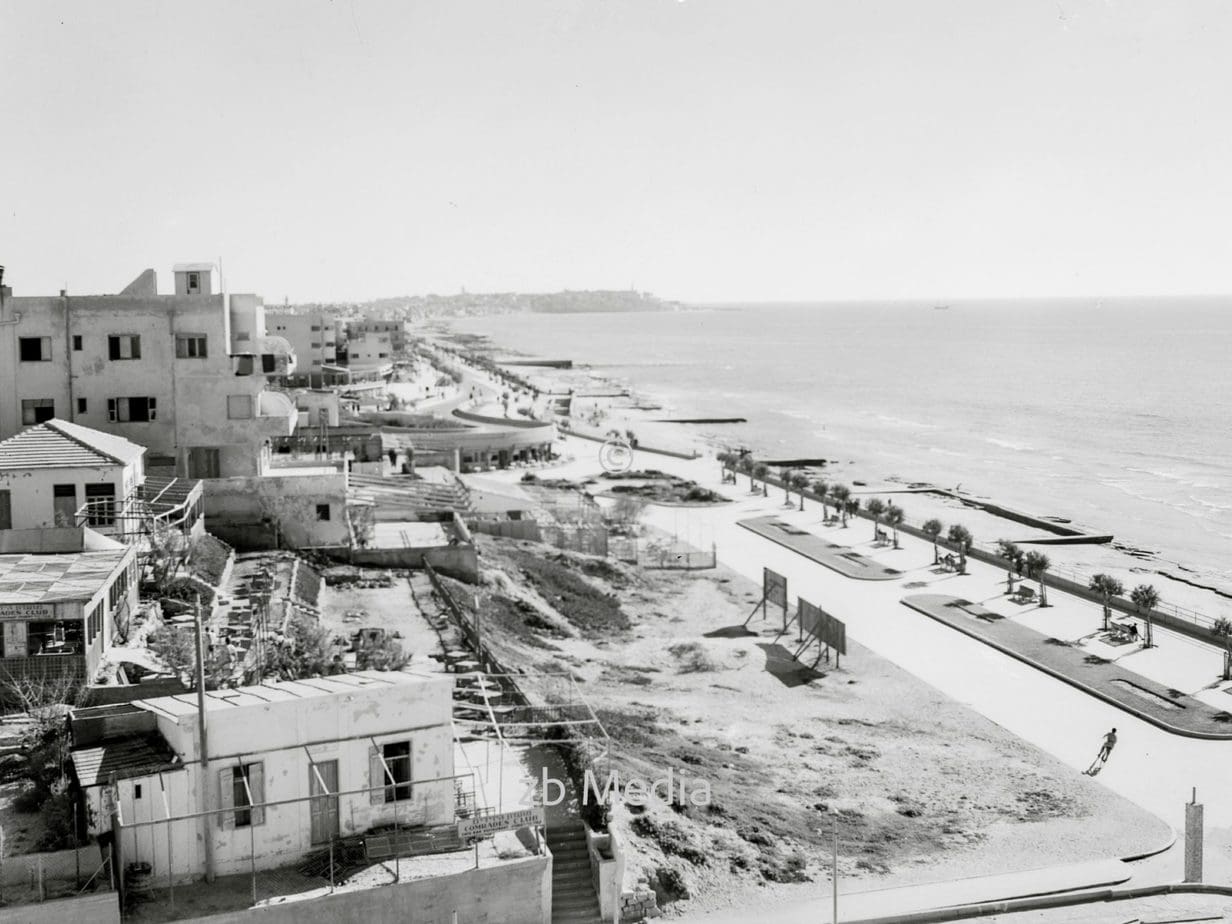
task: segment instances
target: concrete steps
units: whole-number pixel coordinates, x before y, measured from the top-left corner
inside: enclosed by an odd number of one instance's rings
[[[584,825],[578,821],[551,825],[547,828],[546,839],[553,856],[552,924],[600,924],[601,920],[598,899],[594,890]]]

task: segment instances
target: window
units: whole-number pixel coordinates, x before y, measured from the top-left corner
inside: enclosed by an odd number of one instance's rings
[[[253,398],[249,395],[233,395],[227,397],[227,413],[229,419],[249,419],[253,417]]]
[[[320,342],[311,342],[310,344],[310,348],[313,349],[319,349],[321,345]]]
[[[378,358],[382,359],[387,358],[389,354],[384,352],[380,353],[378,353]]]
[[[108,340],[109,360],[133,360],[141,358],[140,335],[109,335]]]
[[[73,351],[81,351],[83,348],[83,340],[82,335],[72,335],[72,347]]]
[[[316,504],[316,515],[318,521],[327,521],[331,520],[331,506],[327,503],[325,504]]]
[[[86,398],[77,398],[77,411],[79,414],[83,414],[87,413],[88,402]]]
[[[251,807],[265,802],[263,778],[263,766],[259,761],[225,768],[220,771],[220,792],[223,811],[219,816],[220,825],[225,828],[246,827],[264,824],[265,809]]]
[[[138,799],[138,800],[142,798],[142,785],[138,783],[139,784],[134,784],[134,799]]]
[[[374,748],[370,749],[370,776],[373,780],[372,784],[371,801],[375,803],[402,801],[409,800],[412,796],[411,741],[407,741],[385,743],[379,751]]]
[[[64,527],[71,527],[76,525],[77,497],[76,484],[72,483],[53,484],[53,525]]]
[[[184,334],[176,336],[176,358],[207,358],[207,339],[205,334]]]
[[[312,367],[313,366],[320,366],[322,362],[318,359],[314,358],[311,362]]]
[[[157,416],[157,402],[155,397],[122,397],[108,399],[108,420],[112,422],[146,422],[156,420]]]
[[[246,331],[239,331],[234,333],[234,339],[237,341],[248,341],[250,338],[250,332]]]
[[[188,287],[190,291],[199,289],[200,285],[200,280],[199,273],[195,272],[188,272]]]
[[[322,329],[320,325],[311,325],[310,329],[312,333],[313,332],[318,332]]]
[[[261,358],[262,362],[262,370],[266,373],[272,373],[276,371],[276,357],[272,354],[262,354]]]
[[[54,399],[23,399],[21,403],[22,409],[22,425],[31,425],[41,423],[52,419],[55,415]]]
[[[51,337],[20,337],[19,342],[19,359],[23,362],[51,361]]]
[[[115,521],[115,484],[86,484],[85,489],[85,495],[87,506],[87,526],[113,526]]]
[[[195,479],[216,478],[220,476],[220,450],[212,447],[194,447],[189,449],[188,460],[188,476]]]

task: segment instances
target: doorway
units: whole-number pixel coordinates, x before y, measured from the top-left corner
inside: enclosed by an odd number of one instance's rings
[[[310,816],[311,844],[327,843],[339,835],[338,769],[338,760],[316,761],[309,765]]]

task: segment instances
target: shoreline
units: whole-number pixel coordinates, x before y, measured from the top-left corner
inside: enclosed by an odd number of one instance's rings
[[[543,394],[575,392],[570,421],[584,421],[586,413],[601,415],[601,424],[590,428],[601,433],[609,429],[632,430],[644,445],[668,450],[670,454],[713,456],[724,450],[749,449],[755,457],[792,461],[808,456],[825,459],[825,466],[795,466],[811,479],[848,483],[857,497],[905,493],[910,485],[927,486],[939,495],[929,500],[923,491],[913,491],[909,519],[936,517],[947,523],[958,513],[975,535],[977,544],[992,549],[1000,538],[1024,542],[1021,523],[993,513],[989,508],[1015,510],[1020,504],[1003,502],[989,492],[952,489],[932,481],[882,474],[871,459],[837,459],[833,450],[822,453],[799,453],[783,439],[778,446],[767,446],[764,441],[733,439],[714,432],[697,432],[696,426],[667,421],[663,417],[707,417],[704,409],[666,400],[633,382],[602,374],[601,368],[570,358],[571,368],[535,368],[535,375],[525,375],[531,367],[517,365],[512,372],[531,381]],[[1154,578],[1167,582],[1160,588],[1164,609],[1199,613],[1209,619],[1232,618],[1232,585],[1221,585],[1214,577],[1165,557],[1163,550],[1149,550],[1120,539],[1115,529],[1101,529],[1065,516],[1017,511],[1037,522],[1049,522],[1084,535],[1112,536],[1112,541],[1096,548],[1088,545],[1051,545],[1044,550],[1054,562],[1053,572],[1082,578],[1103,571],[1119,576],[1127,588]],[[442,324],[437,336],[457,347],[491,355],[521,358],[528,355],[498,342],[492,335],[457,331],[452,324]],[[732,406],[730,416],[748,417],[739,406]]]

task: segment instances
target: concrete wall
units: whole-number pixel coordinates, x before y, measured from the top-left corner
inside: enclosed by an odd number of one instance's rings
[[[88,893],[73,897],[11,907],[0,914],[0,920],[19,922],[23,924],[118,924],[121,920],[118,893],[109,891],[94,893]]]
[[[346,514],[346,473],[332,471],[327,474],[291,474],[281,469],[273,469],[270,474],[260,477],[211,479],[204,482],[204,511],[211,531],[238,549],[268,548],[276,541],[281,548],[299,548],[325,546],[349,546],[350,535]],[[318,504],[330,505],[330,520],[318,520]],[[277,526],[277,537],[264,522],[268,520]]]
[[[336,361],[336,325],[334,317],[320,314],[280,314],[266,313],[266,328],[268,333],[286,338],[291,345],[297,357],[296,372],[300,374],[319,373],[323,365],[334,365]]]
[[[458,924],[551,924],[551,860],[546,857],[535,857],[455,874],[376,888],[315,897],[310,901],[293,901],[205,917],[183,919],[185,924],[333,924],[340,921],[362,921],[368,924],[402,924],[406,922],[451,922],[456,911]]]
[[[425,561],[429,562],[437,571],[461,581],[474,584],[479,582],[478,556],[473,546],[466,545],[430,548],[357,548],[348,552],[344,550],[334,555],[335,558],[368,567],[407,569],[418,569],[423,567]]]

